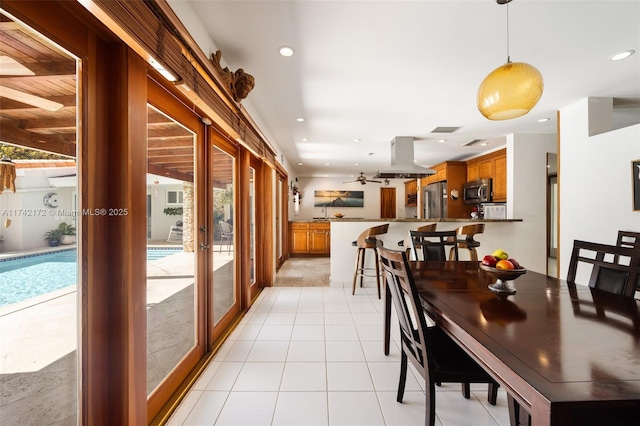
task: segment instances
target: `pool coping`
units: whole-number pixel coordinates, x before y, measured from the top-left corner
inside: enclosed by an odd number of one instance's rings
[[[68,295],[77,291],[77,284],[73,284],[62,288],[7,305],[0,306],[0,317],[14,313],[46,302],[58,298]],[[29,252],[25,251],[24,252],[4,253],[8,256],[3,256],[4,254],[0,253],[0,263],[6,261],[22,259],[41,256],[51,254],[78,249],[75,243],[61,247],[54,247],[37,249]],[[163,250],[178,251],[182,246],[148,245],[147,248],[158,250]]]

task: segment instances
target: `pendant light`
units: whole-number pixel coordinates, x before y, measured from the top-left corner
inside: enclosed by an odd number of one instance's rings
[[[543,80],[541,74],[534,66],[521,62],[511,62],[509,51],[509,28],[508,5],[512,0],[496,0],[498,4],[507,4],[507,63],[493,70],[483,81],[478,89],[477,100],[477,106],[482,115],[491,120],[509,120],[526,114],[538,103],[543,91]]]

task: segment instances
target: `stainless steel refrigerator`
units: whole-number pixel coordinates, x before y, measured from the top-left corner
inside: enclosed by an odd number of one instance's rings
[[[433,218],[447,218],[447,186],[446,182],[436,182],[426,186],[423,191],[423,217],[428,219]]]

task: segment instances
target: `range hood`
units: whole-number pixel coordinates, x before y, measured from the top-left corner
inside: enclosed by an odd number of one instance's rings
[[[397,178],[401,179],[412,178],[422,178],[436,173],[434,170],[419,166],[414,164],[414,138],[410,136],[397,136],[391,142],[391,167],[378,171],[374,178],[381,178],[392,179]]]

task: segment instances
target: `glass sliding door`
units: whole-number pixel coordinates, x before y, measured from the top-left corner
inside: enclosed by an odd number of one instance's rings
[[[212,264],[212,304],[211,302],[213,329],[217,327],[224,318],[229,318],[238,308],[238,297],[236,261],[238,235],[236,231],[237,227],[237,221],[235,205],[236,193],[236,161],[234,149],[226,150],[219,146],[212,146],[210,159],[211,189],[212,204],[211,227],[213,231],[213,243],[210,252]]]
[[[82,170],[76,160],[80,135],[77,129],[77,99],[83,98],[78,91],[78,58],[0,9],[0,50],[2,54],[2,101],[0,105],[0,151],[2,175],[10,177],[10,182],[0,182],[0,253],[0,425],[78,424],[78,383],[79,307],[83,298],[79,264],[79,236],[83,230],[78,228],[77,216],[82,206],[78,205],[78,179]]]
[[[194,159],[195,133],[149,105],[148,110],[148,128],[147,151],[148,162],[147,185],[148,199],[147,286],[147,390],[149,394],[157,387],[194,347],[196,343],[197,296],[195,278],[197,254],[194,239],[196,232],[194,213],[195,200],[194,181]]]
[[[249,167],[249,201],[248,205],[249,209],[249,221],[250,229],[249,227],[250,262],[249,266],[250,272],[250,285],[253,286],[256,282],[256,246],[255,241],[256,219],[256,171],[253,167]]]

